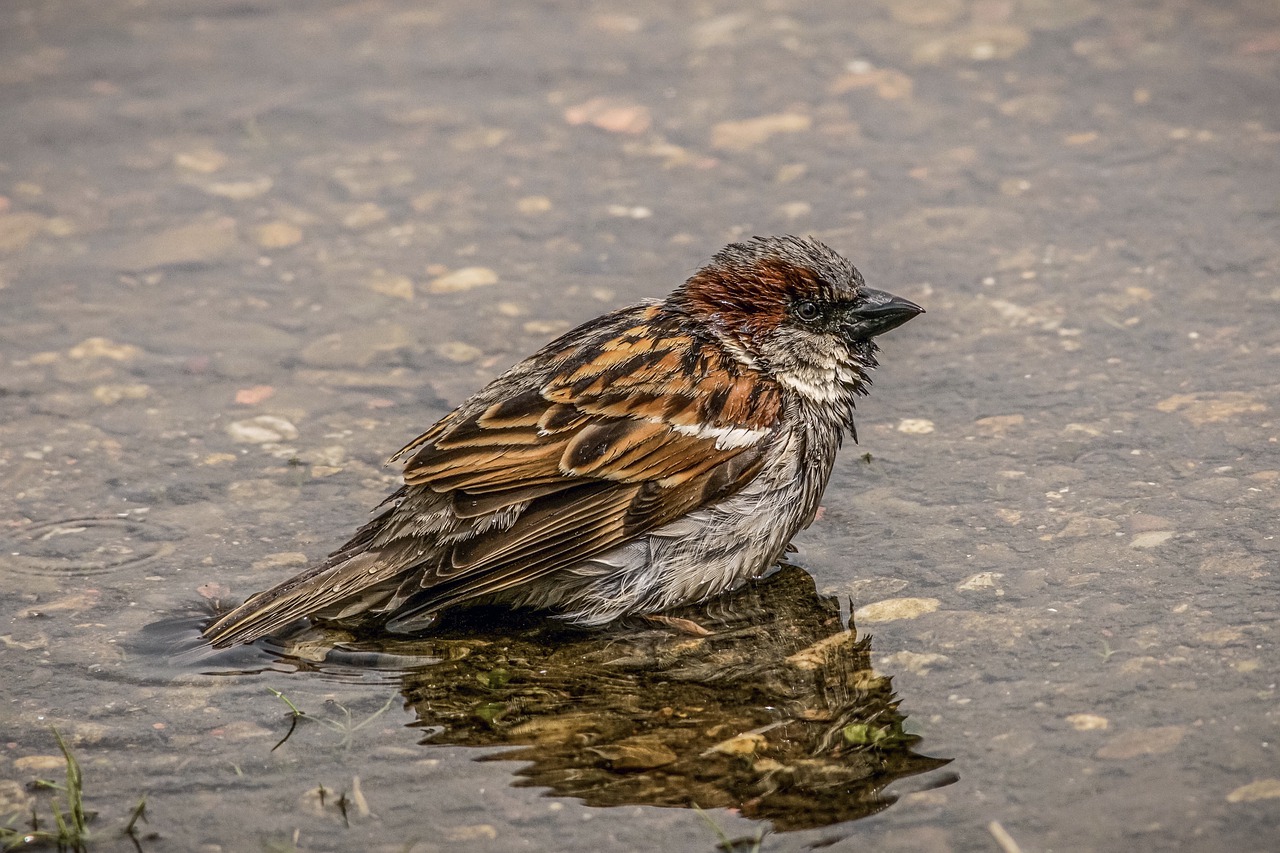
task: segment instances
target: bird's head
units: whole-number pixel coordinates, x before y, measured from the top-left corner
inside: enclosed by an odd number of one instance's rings
[[[765,373],[813,403],[847,404],[870,383],[866,373],[876,366],[874,338],[903,324],[925,310],[910,301],[866,287],[861,274],[849,261],[813,238],[757,237],[747,242],[727,245],[673,294],[670,301],[715,335],[742,362]]]

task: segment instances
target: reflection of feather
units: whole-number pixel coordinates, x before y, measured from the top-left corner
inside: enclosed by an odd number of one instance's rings
[[[431,641],[428,648],[447,660],[405,675],[402,692],[435,744],[521,746],[494,757],[529,763],[517,772],[527,784],[550,787],[554,793],[583,798],[588,804],[732,807],[784,830],[823,826],[875,813],[893,803],[881,790],[896,779],[933,770],[948,762],[911,752],[915,740],[889,739],[868,747],[850,745],[841,733],[848,726],[900,732],[902,719],[888,679],[872,672],[870,641],[843,628],[835,599],[816,595],[812,579],[799,568],[789,567],[707,607],[682,609],[676,613],[716,629],[710,637],[693,639],[663,630],[616,630],[607,634],[566,631],[548,623],[515,634]]]

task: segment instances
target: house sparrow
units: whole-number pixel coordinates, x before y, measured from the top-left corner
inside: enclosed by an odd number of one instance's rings
[[[815,239],[766,237],[727,246],[664,301],[648,301],[603,315],[570,331],[496,379],[391,457],[405,462],[403,486],[378,506],[378,515],[328,558],[238,606],[203,630],[215,648],[255,640],[301,618],[408,633],[426,628],[446,607],[481,602],[542,609],[578,626],[597,626],[623,616],[653,614],[725,592],[775,566],[794,534],[813,520],[844,433],[854,433],[854,400],[867,392],[877,350],[874,339],[924,311],[912,302],[866,287],[860,273],[845,259]]]

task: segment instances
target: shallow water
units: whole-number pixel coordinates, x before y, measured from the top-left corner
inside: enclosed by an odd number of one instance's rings
[[[716,826],[771,850],[1163,850],[1267,850],[1280,827],[1277,624],[1280,407],[1280,10],[1267,1],[1111,3],[999,0],[838,3],[520,5],[381,3],[30,2],[0,10],[0,584],[0,818],[49,801],[24,786],[62,773],[51,726],[64,733],[82,764],[100,849],[133,848],[115,833],[147,792],[146,850],[715,850]],[[750,701],[712,679],[690,681],[734,722],[697,729],[698,739],[598,746],[557,709],[514,741],[455,722],[467,689],[506,690],[508,666],[460,646],[332,649],[333,636],[203,658],[189,647],[199,619],[331,551],[397,482],[381,461],[486,380],[563,329],[610,308],[666,293],[727,240],[756,233],[811,233],[853,258],[870,283],[923,304],[930,312],[886,337],[876,385],[798,557],[821,593],[850,608],[876,674],[848,665],[857,685],[891,676],[909,752],[952,762],[915,775],[886,772],[863,791],[882,808],[857,821],[856,797],[805,825],[801,803],[772,812],[715,786],[750,765],[691,760],[761,724]],[[606,637],[517,636],[554,656],[577,643],[623,644],[653,673],[676,638],[625,625]],[[606,799],[562,779],[619,770],[629,797]],[[544,762],[527,740],[541,730],[584,744]],[[706,813],[636,803],[676,805],[681,787],[708,800]],[[781,661],[820,638],[811,630],[777,646]],[[473,706],[502,723],[507,696]],[[632,715],[651,725],[669,704]],[[298,722],[274,689],[308,714]],[[810,593],[811,615],[833,606]]]

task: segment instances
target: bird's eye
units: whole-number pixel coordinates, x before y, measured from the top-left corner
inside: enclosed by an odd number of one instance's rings
[[[820,307],[816,302],[808,300],[803,300],[796,303],[794,307],[794,312],[799,319],[806,322],[811,322],[816,320],[822,315],[822,311]]]

